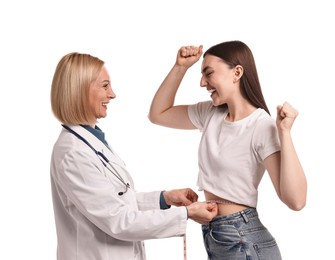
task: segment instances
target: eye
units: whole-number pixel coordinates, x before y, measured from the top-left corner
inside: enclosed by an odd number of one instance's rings
[[[205,75],[206,77],[210,77],[213,72],[214,71],[209,71],[211,72],[207,72]]]
[[[109,85],[109,83],[104,83],[102,87],[106,90],[108,89]]]

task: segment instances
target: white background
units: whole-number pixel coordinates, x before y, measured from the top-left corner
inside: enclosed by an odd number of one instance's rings
[[[295,144],[308,179],[308,204],[301,212],[293,212],[279,201],[266,174],[259,188],[259,212],[262,220],[276,238],[285,260],[310,259],[329,259],[333,255],[334,235],[333,214],[334,190],[333,185],[334,163],[334,97],[334,29],[335,19],[331,1],[226,1],[222,0],[116,1],[35,1],[13,1],[0,2],[0,106],[1,120],[0,229],[1,244],[0,259],[18,259],[51,260],[56,258],[56,238],[50,189],[49,170],[50,153],[61,127],[52,114],[50,107],[50,85],[56,65],[62,56],[73,51],[89,53],[104,60],[111,75],[112,85],[117,97],[108,108],[108,117],[100,121],[99,125],[105,132],[108,140],[126,163],[135,181],[137,189],[144,191],[188,187],[196,189],[197,167],[197,151],[200,135],[199,131],[184,131],[165,128],[151,124],[147,118],[150,102],[157,88],[174,63],[177,51],[181,45],[204,45],[205,50],[212,45],[228,40],[241,40],[248,44],[254,54],[264,94],[271,112],[274,117],[276,105],[288,101],[300,111],[292,132]],[[183,246],[182,237],[146,241],[148,260],[183,259]],[[208,93],[199,87],[200,75],[200,61],[187,74],[177,97],[176,103],[190,103],[209,99]],[[189,221],[187,232],[188,259],[206,259],[200,227],[197,223]]]

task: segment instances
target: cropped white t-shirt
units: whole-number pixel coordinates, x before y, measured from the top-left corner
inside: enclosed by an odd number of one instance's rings
[[[199,171],[197,184],[200,190],[205,190],[214,194],[224,199],[252,207],[256,207],[258,198],[258,187],[265,171],[263,160],[268,156],[280,150],[280,145],[275,120],[264,110],[259,108],[242,120],[231,122],[225,121],[227,114],[227,108],[213,106],[212,101],[206,101],[188,106],[188,113],[191,121],[202,133],[198,154],[198,159]]]

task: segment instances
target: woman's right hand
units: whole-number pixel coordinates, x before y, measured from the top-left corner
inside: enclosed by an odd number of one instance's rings
[[[191,45],[189,46],[182,46],[178,51],[176,63],[177,65],[182,66],[188,68],[190,67],[199,60],[203,52],[203,45],[201,45],[198,47]]]
[[[218,208],[216,203],[206,202],[195,202],[191,204],[187,206],[186,205],[188,212],[188,218],[189,218],[198,223],[202,224],[206,224],[212,220],[218,213]]]

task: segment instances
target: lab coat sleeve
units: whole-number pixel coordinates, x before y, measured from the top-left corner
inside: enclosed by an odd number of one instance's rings
[[[136,195],[137,203],[139,210],[145,210],[156,209],[160,209],[160,195],[161,191],[155,191],[151,192],[137,192]]]
[[[95,154],[90,153],[79,150],[67,152],[62,159],[52,164],[52,176],[58,187],[67,196],[63,201],[64,206],[73,217],[79,217],[76,215],[82,215],[92,223],[108,235],[116,239],[127,241],[136,241],[185,235],[187,220],[187,212],[185,207],[173,207],[167,210],[159,210],[159,191],[144,193],[136,193],[132,188],[123,195],[119,197],[118,192],[124,188],[121,182],[112,181],[101,162],[96,158]]]

